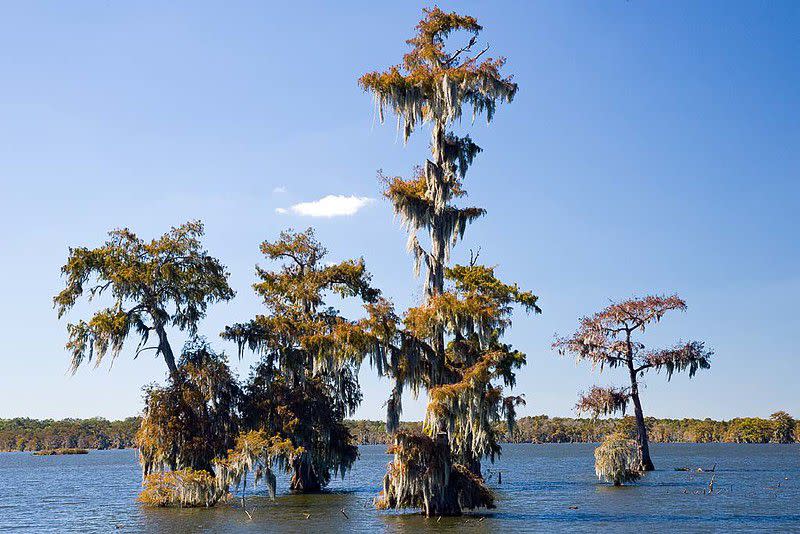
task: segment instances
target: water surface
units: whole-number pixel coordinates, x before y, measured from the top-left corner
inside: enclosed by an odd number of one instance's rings
[[[665,532],[800,532],[800,445],[660,444],[651,445],[656,470],[634,485],[618,489],[597,482],[593,472],[593,444],[521,444],[504,446],[504,455],[497,464],[485,466],[488,477],[498,496],[497,509],[455,518],[427,519],[415,514],[400,514],[374,511],[370,503],[379,489],[388,457],[383,446],[361,446],[361,458],[345,479],[332,481],[330,491],[322,495],[298,496],[286,494],[287,479],[279,479],[278,487],[285,489],[273,503],[261,490],[246,500],[252,521],[237,503],[209,509],[153,509],[141,507],[135,500],[140,487],[140,473],[135,450],[93,451],[89,455],[36,457],[29,453],[0,453],[0,531],[67,532],[332,532],[527,532],[555,531],[594,532],[605,527],[615,532],[650,532],[657,527]],[[704,494],[712,474],[675,471],[676,466],[710,467],[716,463],[714,494]],[[497,470],[502,468],[502,483],[498,485]]]

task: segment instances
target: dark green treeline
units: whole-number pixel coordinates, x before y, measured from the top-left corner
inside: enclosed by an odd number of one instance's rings
[[[0,451],[30,451],[59,448],[83,448],[98,449],[127,448],[135,446],[134,437],[140,423],[139,417],[131,417],[123,420],[111,421],[101,418],[84,419],[40,420],[24,418],[0,419]],[[645,419],[652,442],[698,443],[715,442],[740,443],[781,443],[800,442],[800,421],[796,421],[785,412],[777,412],[769,418],[737,418],[727,421],[688,419]],[[541,416],[519,418],[517,429],[512,436],[507,435],[504,428],[498,428],[504,442],[559,443],[582,442],[596,442],[617,428],[633,431],[635,424],[632,417],[617,419],[564,418]],[[389,443],[389,438],[382,421],[352,420],[345,423],[359,444]],[[420,427],[420,423],[401,423],[408,428]]]

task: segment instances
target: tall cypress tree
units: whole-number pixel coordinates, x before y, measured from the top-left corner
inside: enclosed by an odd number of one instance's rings
[[[431,156],[410,179],[388,178],[385,194],[408,231],[408,247],[413,255],[416,274],[425,266],[424,302],[398,318],[389,303],[382,301],[372,308],[372,332],[384,347],[388,357],[384,372],[394,378],[394,387],[388,403],[387,429],[394,434],[394,461],[390,464],[378,506],[384,508],[419,508],[429,515],[458,515],[464,508],[493,507],[494,497],[480,476],[481,458],[494,458],[501,450],[491,423],[504,416],[513,428],[516,406],[524,401],[520,396],[504,396],[498,381],[513,387],[516,369],[525,363],[525,355],[501,342],[501,335],[509,323],[514,303],[539,313],[536,295],[497,280],[493,268],[478,264],[476,255],[468,265],[448,266],[451,247],[464,235],[467,225],[486,213],[481,207],[459,207],[454,202],[467,193],[462,184],[469,166],[481,149],[469,136],[460,137],[448,129],[468,106],[491,121],[499,101],[511,102],[518,86],[500,72],[505,59],[482,58],[488,49],[474,50],[481,27],[474,18],[436,9],[426,10],[401,65],[360,77],[360,86],[374,95],[381,121],[387,109],[396,114],[405,140],[423,123],[431,126]],[[422,435],[398,432],[402,392],[407,385],[415,394],[424,387],[430,396]],[[456,30],[471,36],[465,45],[453,51],[446,51],[445,40]],[[427,233],[427,243],[421,243],[418,235]]]

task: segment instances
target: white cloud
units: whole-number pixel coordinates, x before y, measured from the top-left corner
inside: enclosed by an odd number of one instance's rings
[[[348,216],[353,215],[367,205],[375,200],[368,197],[364,197],[337,195],[328,195],[318,200],[299,203],[291,206],[288,210],[297,215],[315,217],[325,217]],[[287,209],[279,208],[275,211],[282,214],[287,213]]]
[[[275,209],[275,212],[279,214],[285,214],[289,211],[284,208],[280,208],[280,207]]]
[[[277,186],[279,187],[275,187],[272,192],[274,194],[282,194],[287,192],[287,190],[285,186]]]

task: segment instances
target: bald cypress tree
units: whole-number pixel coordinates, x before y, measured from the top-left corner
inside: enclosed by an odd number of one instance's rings
[[[253,287],[265,304],[267,312],[247,322],[231,325],[223,333],[223,337],[238,342],[241,351],[249,349],[262,356],[244,389],[243,426],[254,434],[241,436],[236,459],[228,466],[233,482],[256,463],[266,467],[276,463],[292,472],[291,489],[296,492],[315,492],[328,484],[332,473],[344,474],[358,457],[355,441],[342,420],[353,413],[363,399],[357,378],[362,359],[373,354],[374,344],[367,341],[360,322],[349,320],[325,302],[328,297],[355,298],[369,305],[378,299],[379,291],[373,288],[363,260],[347,260],[332,265],[324,262],[327,251],[316,239],[312,229],[303,232],[284,231],[275,242],[263,242],[261,249],[266,258],[282,264],[276,271],[257,267],[258,282]]]
[[[128,229],[113,230],[103,245],[95,248],[79,247],[71,249],[62,273],[66,279],[66,286],[53,300],[61,318],[85,297],[87,301],[106,300],[108,305],[97,309],[87,320],[79,320],[66,326],[69,337],[66,347],[71,354],[71,369],[74,373],[82,363],[94,360],[98,366],[105,357],[117,358],[129,338],[139,340],[133,357],[148,351],[163,358],[169,372],[167,385],[147,387],[142,423],[136,437],[145,484],[141,499],[148,504],[209,506],[227,493],[227,487],[215,483],[213,461],[231,448],[237,429],[239,389],[223,354],[217,354],[201,339],[196,337],[200,320],[205,316],[209,304],[232,299],[235,292],[228,286],[228,272],[219,260],[209,255],[202,245],[203,225],[199,222],[188,222],[151,241],[143,240]],[[190,340],[176,359],[168,334],[170,328],[190,333]]]
[[[418,508],[428,515],[459,515],[464,508],[493,507],[494,497],[481,478],[481,458],[493,458],[501,451],[492,423],[502,417],[513,427],[516,407],[524,400],[518,396],[504,396],[502,385],[514,386],[516,369],[525,363],[525,355],[501,342],[502,333],[509,324],[514,303],[539,313],[536,296],[497,279],[493,268],[478,264],[474,256],[469,265],[448,266],[451,247],[463,236],[468,225],[486,213],[481,207],[459,207],[455,202],[467,193],[462,184],[471,163],[481,149],[469,136],[459,136],[449,130],[467,108],[491,121],[498,103],[512,101],[518,86],[500,72],[505,60],[483,58],[488,48],[474,50],[481,28],[475,18],[435,9],[426,10],[401,64],[380,72],[369,72],[359,79],[360,86],[374,95],[381,121],[388,110],[396,115],[405,140],[423,124],[431,127],[431,155],[411,178],[388,178],[385,194],[408,231],[408,247],[414,258],[415,273],[425,267],[424,302],[398,318],[389,302],[381,301],[371,308],[370,331],[388,355],[383,371],[395,380],[388,404],[387,429],[394,434],[394,461],[390,464],[377,505],[382,508]],[[408,386],[415,394],[424,388],[430,396],[422,435],[398,432],[402,392]],[[448,52],[445,41],[454,31],[468,34],[468,41],[461,47]]]
[[[172,229],[161,237],[150,241],[143,240],[127,228],[109,231],[109,238],[102,246],[92,249],[85,247],[70,248],[67,263],[60,269],[66,280],[66,287],[53,298],[60,319],[84,297],[89,301],[109,296],[110,305],[98,310],[88,320],[81,320],[67,325],[69,339],[66,346],[72,357],[71,369],[74,373],[82,363],[94,359],[97,366],[107,354],[116,359],[129,337],[138,338],[139,342],[134,358],[146,350],[153,350],[155,355],[163,357],[172,378],[180,377],[174,353],[168,338],[168,329],[172,327],[196,335],[199,321],[205,316],[208,304],[232,299],[235,294],[228,284],[228,274],[224,266],[204,249],[200,240],[204,232],[202,222],[193,221]]]
[[[610,305],[594,315],[581,319],[579,329],[571,336],[557,339],[552,346],[561,354],[572,354],[579,360],[588,360],[601,371],[605,368],[622,368],[627,373],[630,386],[622,388],[608,388],[596,387],[580,398],[577,408],[579,412],[590,412],[595,416],[612,414],[618,412],[624,413],[629,403],[633,402],[636,425],[636,437],[641,470],[646,471],[655,470],[649,451],[649,443],[640,396],[640,380],[649,370],[664,371],[669,381],[675,372],[686,372],[691,379],[699,369],[709,369],[713,351],[706,349],[703,343],[698,341],[680,342],[671,347],[662,349],[650,349],[636,339],[653,323],[658,322],[670,311],[685,311],[686,303],[676,295],[666,296],[651,295],[646,297],[629,299]]]

